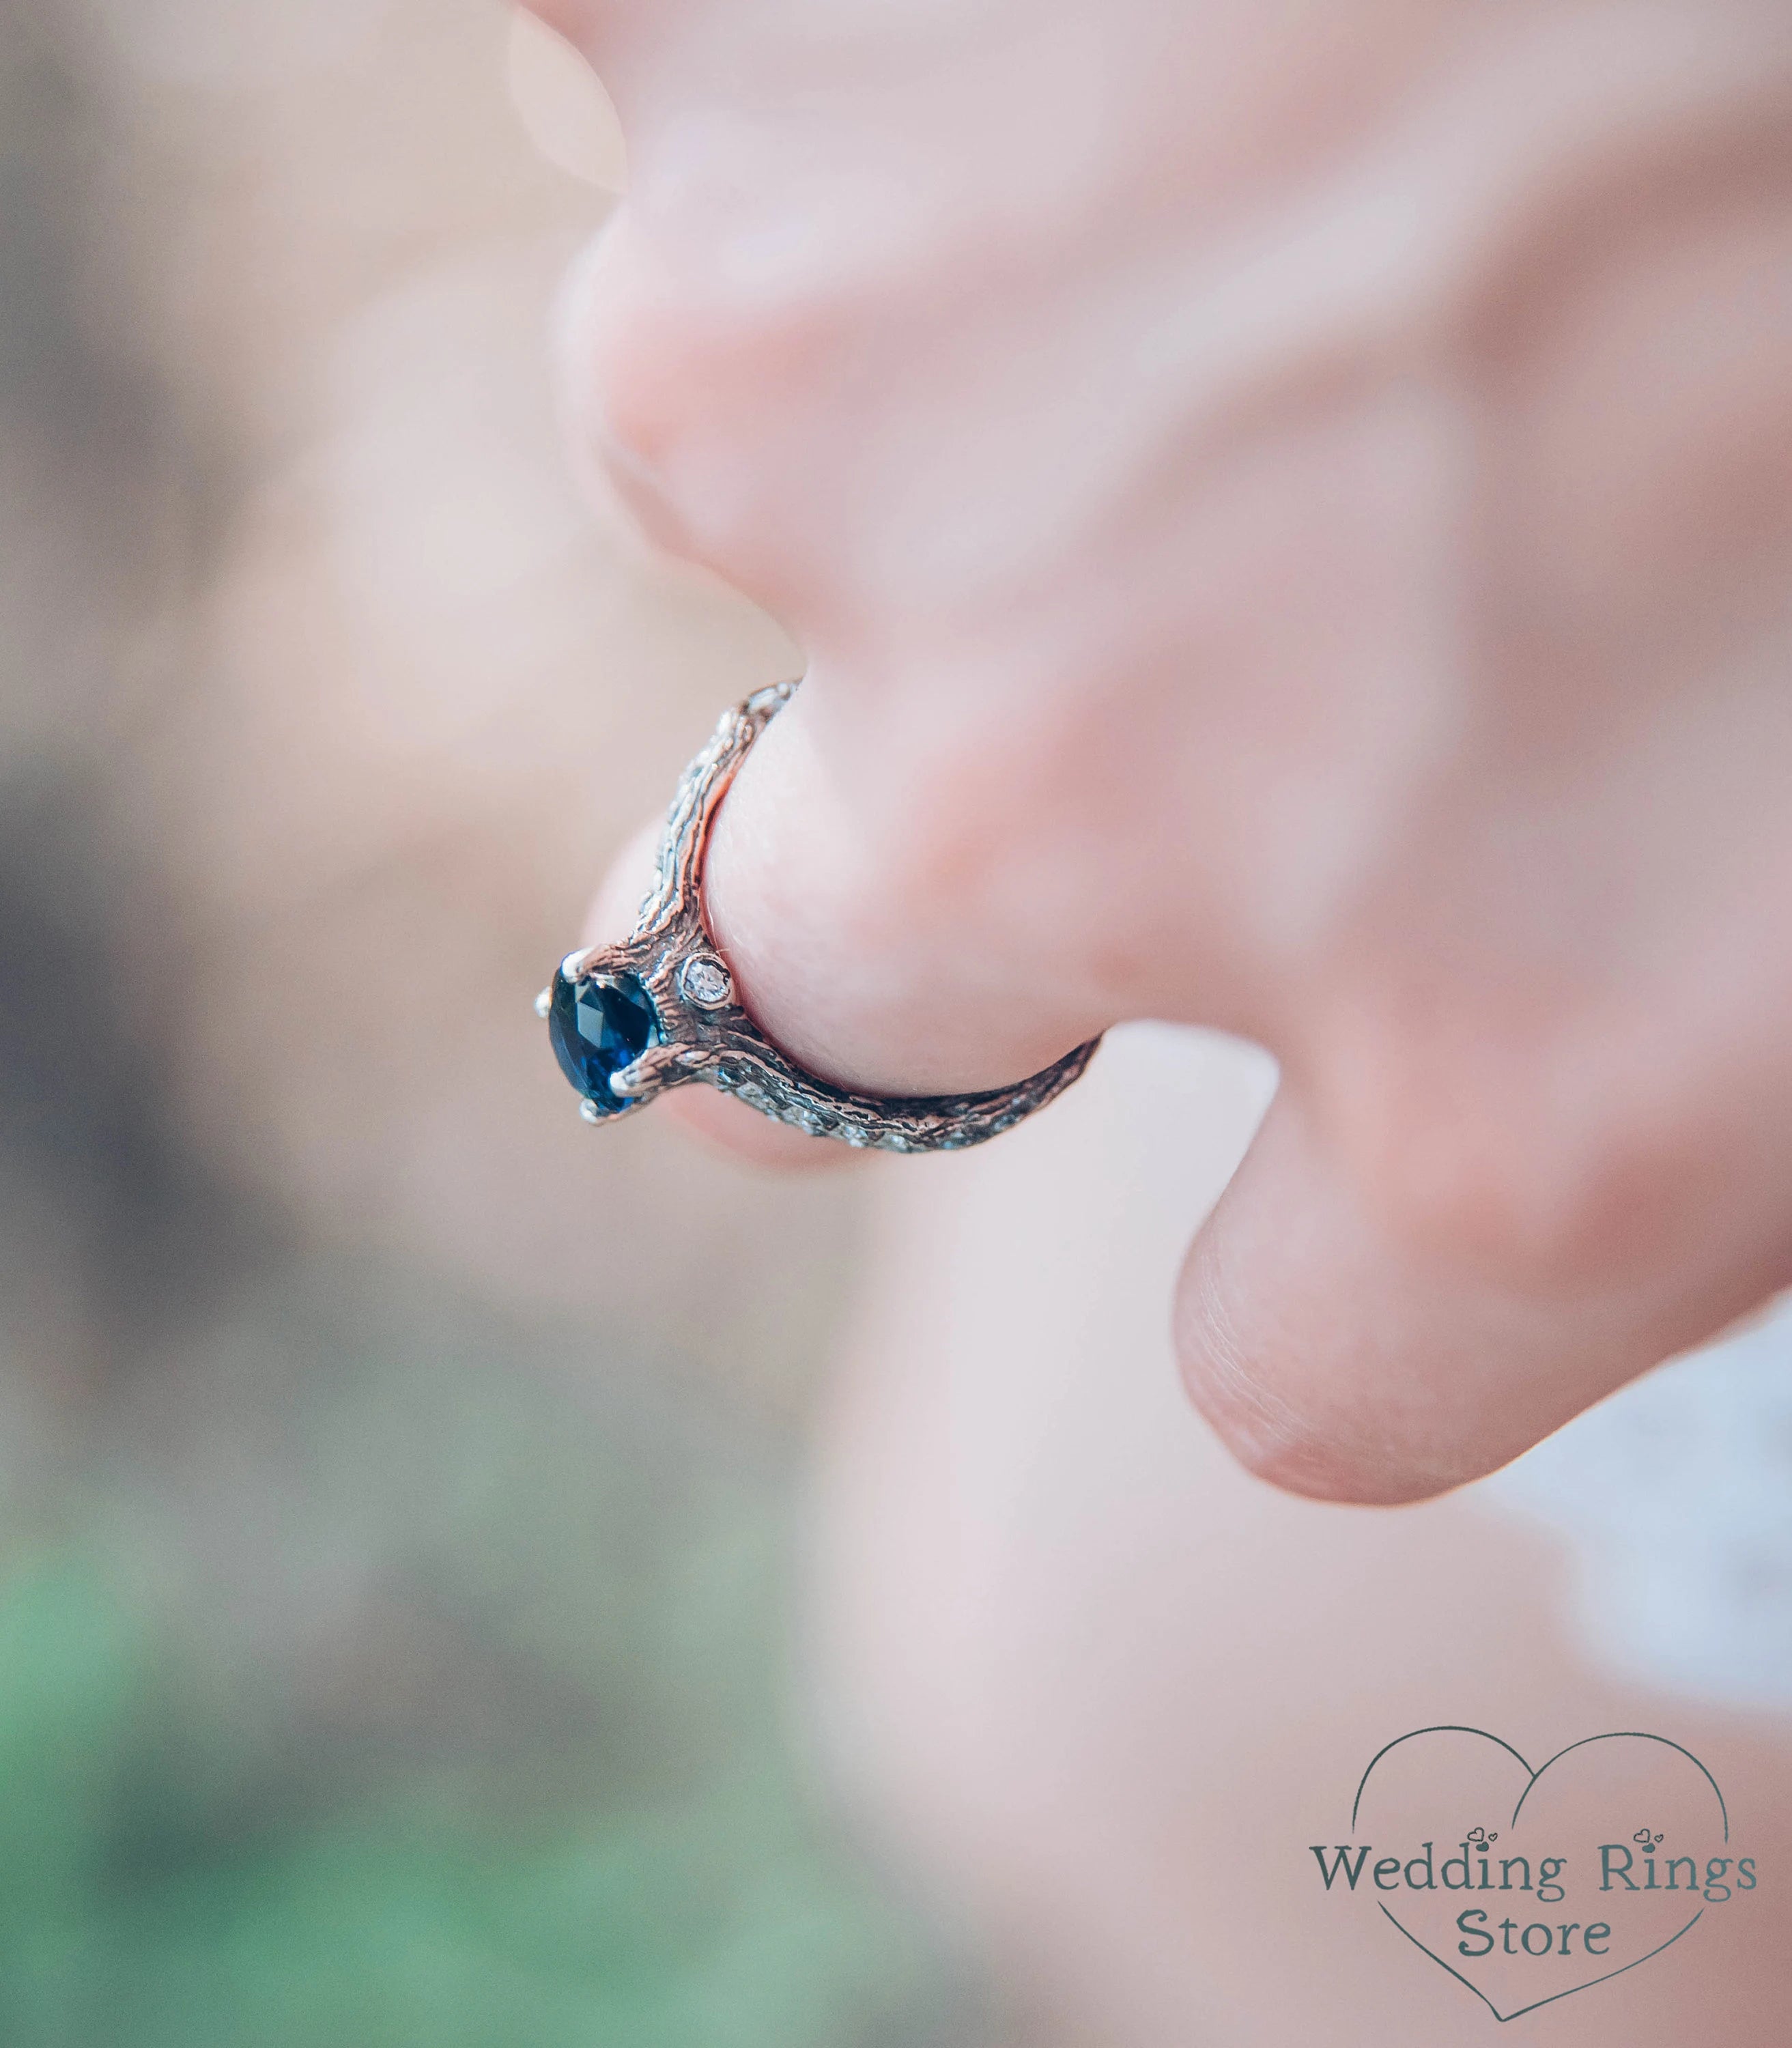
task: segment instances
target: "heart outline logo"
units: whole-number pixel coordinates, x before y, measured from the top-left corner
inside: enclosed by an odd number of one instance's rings
[[[1462,1724],[1440,1724],[1413,1730],[1384,1745],[1370,1761],[1360,1781],[1352,1808],[1351,1829],[1356,1835],[1363,1796],[1375,1770],[1387,1756],[1405,1744],[1430,1735],[1466,1735],[1491,1743],[1512,1759],[1526,1774],[1526,1784],[1513,1808],[1507,1833],[1515,1827],[1531,1794],[1548,1772],[1567,1756],[1604,1742],[1638,1740],[1660,1744],[1689,1761],[1704,1778],[1716,1802],[1724,1844],[1731,1839],[1728,1805],[1712,1773],[1694,1753],[1668,1738],[1642,1730],[1618,1730],[1579,1739],[1534,1768],[1514,1746],[1486,1730]],[[1506,2023],[1629,1972],[1657,1957],[1684,1937],[1705,1915],[1705,1905],[1673,1934],[1644,1954],[1588,1980],[1550,1994],[1503,2013],[1480,1986],[1443,1958],[1378,1899],[1378,1909],[1407,1941],[1485,2005],[1497,2023]]]

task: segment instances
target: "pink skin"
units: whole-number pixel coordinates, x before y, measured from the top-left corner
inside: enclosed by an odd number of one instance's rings
[[[879,1180],[871,1259],[819,1434],[807,1643],[839,1780],[973,1928],[982,1952],[1041,2015],[1013,2039],[1126,2048],[1463,2048],[1517,2036],[1531,2048],[1654,2048],[1782,2040],[1792,1962],[1775,1895],[1727,1920],[1715,1911],[1672,1957],[1503,2031],[1440,1970],[1408,1951],[1369,1899],[1326,1896],[1306,1845],[1342,1838],[1352,1790],[1369,1757],[1399,1732],[1444,1721],[1495,1729],[1535,1759],[1597,1730],[1656,1729],[1692,1747],[1711,1767],[1763,1871],[1785,1868],[1792,1850],[1792,1767],[1784,1718],[1726,1712],[1594,1667],[1571,1629],[1573,1559],[1478,1488],[1391,1514],[1312,1503],[1257,1484],[1230,1461],[1179,1399],[1160,1309],[1184,1242],[1243,1148],[1269,1082],[1263,1065],[1221,1040],[1149,1028],[1125,1031],[1059,1111],[970,1157],[896,1164]],[[1414,1840],[1437,1833],[1465,1788],[1448,1747],[1434,1794],[1407,1809]],[[1601,1840],[1611,1809],[1589,1778],[1570,1787],[1584,1839]],[[1188,1128],[1186,1142],[1162,1142],[1166,1113]]]
[[[723,811],[708,875],[713,929],[765,1028],[817,1071],[878,1091],[994,1085],[1128,1016],[1212,1024],[1257,1039],[1282,1062],[1282,1091],[1246,1161],[1189,1250],[1176,1301],[1177,1348],[1193,1398],[1249,1468],[1292,1491],[1361,1503],[1422,1499],[1491,1469],[1658,1359],[1705,1337],[1792,1278],[1792,44],[1782,6],[1725,0],[1500,6],[1420,0],[1166,8],[1154,0],[889,6],[562,0],[541,10],[592,54],[630,135],[632,191],[580,280],[566,347],[577,430],[655,538],[760,599],[809,650],[805,688],[754,753]],[[707,1103],[716,1126],[756,1151],[795,1142]]]

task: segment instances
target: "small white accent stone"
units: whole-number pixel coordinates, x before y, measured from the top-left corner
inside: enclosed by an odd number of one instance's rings
[[[680,987],[686,999],[702,1008],[711,1009],[724,1007],[732,1001],[734,991],[731,976],[723,962],[712,955],[697,955],[685,962],[680,973]]]

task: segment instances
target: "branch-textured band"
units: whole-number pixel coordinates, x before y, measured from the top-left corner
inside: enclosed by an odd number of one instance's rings
[[[671,1088],[700,1080],[797,1129],[859,1147],[910,1153],[964,1148],[995,1137],[1051,1100],[1083,1073],[1100,1040],[1083,1044],[1042,1071],[1007,1088],[964,1095],[912,1098],[874,1097],[836,1088],[804,1070],[769,1040],[738,1002],[731,976],[708,930],[700,898],[708,829],[742,760],[797,686],[785,682],[760,691],[723,715],[711,740],[682,774],[666,821],[655,879],[626,941],[568,955],[537,1002],[563,1071],[580,1093],[587,1120],[599,1123],[634,1111]]]

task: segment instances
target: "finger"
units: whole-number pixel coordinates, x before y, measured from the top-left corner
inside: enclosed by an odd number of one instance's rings
[[[1040,1070],[1150,998],[1090,983],[1091,948],[1076,936],[1113,919],[1117,897],[1111,872],[1123,857],[1112,817],[1078,818],[1088,807],[1089,717],[1065,695],[1050,704],[934,673],[951,659],[917,660],[898,684],[867,673],[882,657],[861,646],[852,659],[812,661],[801,691],[755,742],[723,801],[710,835],[704,872],[705,914],[747,1008],[781,1049],[820,1078],[875,1096],[928,1096],[1004,1087]],[[642,328],[638,286],[603,273],[630,260],[617,221],[580,273],[563,316],[564,379],[576,448],[602,452],[588,479],[626,504],[649,537],[671,553],[701,560],[764,601],[778,602],[777,579],[730,554],[709,552],[602,420],[615,398],[604,332]],[[684,406],[692,377],[665,404]],[[654,354],[633,339],[634,359]]]
[[[814,1137],[760,1114],[735,1099],[706,1085],[692,1085],[670,1091],[654,1111],[735,1157],[777,1169],[803,1170],[837,1168],[866,1156],[844,1145]],[[628,936],[654,875],[663,826],[657,821],[642,828],[615,860],[600,886],[584,925],[584,944],[613,944]]]
[[[1563,1290],[1505,1286],[1389,1229],[1323,1143],[1296,1096],[1279,1096],[1238,1173],[1189,1249],[1174,1312],[1178,1355],[1189,1393],[1242,1463],[1280,1488],[1322,1499],[1380,1504],[1424,1499],[1496,1468],[1640,1372],[1714,1333],[1767,1295],[1787,1277],[1762,1266],[1699,1271],[1685,1265],[1654,1280]]]
[[[831,695],[824,680],[812,677],[749,754],[718,815],[707,859],[704,898],[712,932],[729,961],[747,1007],[776,1044],[823,1078],[872,1094],[924,1096],[1003,1087],[1040,1069],[1107,1026],[1115,1013],[1076,980],[1037,924],[1050,886],[1030,866],[1039,836],[1015,821],[1031,805],[992,766],[990,751],[942,720],[921,744],[893,731],[880,707]]]

